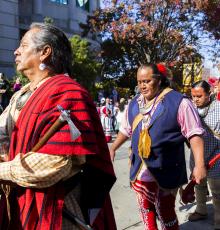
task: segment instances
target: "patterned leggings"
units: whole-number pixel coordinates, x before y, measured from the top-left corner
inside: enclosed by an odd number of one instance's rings
[[[169,190],[165,191],[161,189],[157,186],[156,182],[145,182],[137,180],[132,184],[132,189],[136,192],[138,204],[139,204],[140,213],[142,220],[144,224],[145,230],[157,230],[156,216],[158,218],[161,224],[162,230],[177,230],[179,229],[177,217],[175,211],[175,197]]]

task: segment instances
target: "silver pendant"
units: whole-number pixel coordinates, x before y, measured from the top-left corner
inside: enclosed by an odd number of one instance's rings
[[[27,91],[19,96],[19,97],[16,102],[16,109],[20,111],[23,107],[31,95],[32,93],[33,92],[29,90]]]

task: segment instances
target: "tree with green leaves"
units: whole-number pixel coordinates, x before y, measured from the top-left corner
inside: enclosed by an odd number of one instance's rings
[[[18,77],[20,81],[23,86],[27,84],[28,82],[29,84],[29,79],[16,70],[16,75],[14,76],[13,83],[15,82]]]
[[[192,55],[201,61],[202,56],[199,53],[202,48],[208,48],[209,43],[204,44],[204,39],[213,35],[212,31],[205,28],[206,10],[211,0],[197,1],[199,0],[134,0],[114,0],[110,1],[105,1],[106,5],[105,9],[98,9],[93,15],[88,17],[87,26],[83,25],[85,30],[98,35],[104,40],[101,46],[101,56],[103,60],[103,77],[114,78],[130,79],[134,78],[135,73],[138,66],[144,63],[155,62],[161,62],[165,63],[173,69],[179,69],[183,63],[192,63]],[[219,47],[219,43],[217,40],[211,47],[213,52],[217,51]]]
[[[54,19],[50,17],[46,16],[45,18],[44,16],[44,23],[47,24],[54,24]]]
[[[95,89],[95,83],[96,79],[100,76],[101,67],[101,63],[97,60],[97,53],[91,46],[87,39],[82,39],[79,35],[75,35],[70,38],[70,40],[73,53],[73,62],[72,69],[73,77],[93,94]]]

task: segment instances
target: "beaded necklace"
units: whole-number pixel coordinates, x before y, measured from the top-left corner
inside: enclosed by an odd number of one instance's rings
[[[30,86],[31,86],[30,84],[29,87],[23,92],[21,94],[18,98],[16,102],[16,109],[20,111],[24,106],[27,101],[35,90],[38,88],[39,84],[40,84],[44,81],[50,77],[45,77],[38,82],[33,90],[32,91]]]
[[[33,92],[29,89],[28,90],[23,92],[18,98],[16,102],[16,109],[20,111],[23,107]]]
[[[153,102],[151,106],[148,106],[148,102],[144,107],[139,107],[139,110],[140,112],[143,116],[143,122],[145,127],[147,126],[150,121],[151,117],[151,113],[155,107],[157,100],[158,97],[160,93],[159,92],[153,100]]]

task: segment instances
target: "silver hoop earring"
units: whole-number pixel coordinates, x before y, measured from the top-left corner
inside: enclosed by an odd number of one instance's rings
[[[39,64],[39,69],[42,71],[46,69],[46,64],[42,63]]]

